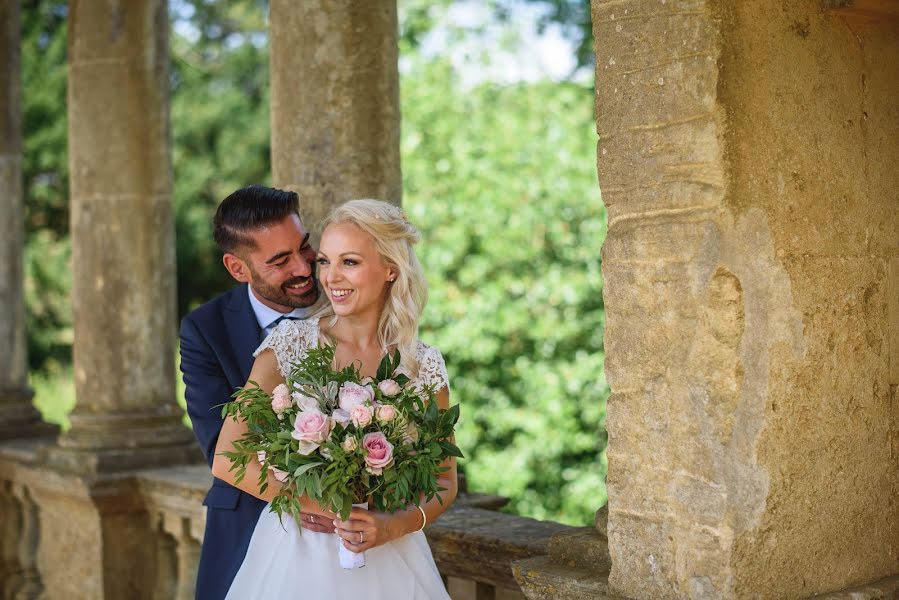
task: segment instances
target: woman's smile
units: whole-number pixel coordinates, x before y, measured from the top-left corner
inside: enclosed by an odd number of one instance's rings
[[[333,302],[343,302],[352,294],[353,290],[347,289],[335,289],[331,288],[330,291],[331,298]]]

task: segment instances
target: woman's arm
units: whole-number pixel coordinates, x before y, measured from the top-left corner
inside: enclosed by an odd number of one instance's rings
[[[449,467],[447,471],[438,475],[437,480],[438,486],[446,489],[437,493],[440,499],[434,498],[427,502],[422,502],[421,507],[427,516],[427,523],[433,522],[454,503],[457,495],[457,466],[455,457],[448,457],[440,466]],[[395,513],[395,520],[400,527],[400,531],[398,537],[418,530],[422,525],[422,516],[417,507],[409,507],[409,509]],[[443,387],[436,395],[438,408],[445,410],[449,408],[449,392],[447,387]],[[449,441],[454,442],[454,438]]]
[[[272,501],[281,489],[282,485],[270,471],[267,475],[269,486],[260,494],[258,482],[263,466],[253,457],[247,464],[245,476],[240,483],[236,483],[236,470],[231,471],[231,461],[221,453],[234,451],[234,442],[240,440],[248,430],[246,421],[235,418],[225,418],[215,449],[215,453],[212,464],[212,472],[214,476],[245,492],[266,501]],[[270,394],[284,380],[277,368],[277,360],[273,351],[269,348],[256,358],[249,377],[249,381],[255,381],[261,389]],[[299,498],[304,513],[311,513],[333,519],[334,513],[323,509],[318,504],[304,495]]]
[[[355,552],[362,552],[419,530],[423,524],[422,512],[415,506],[410,506],[406,509],[390,514],[354,508],[347,521],[334,520],[336,531],[344,539],[346,547]],[[456,458],[448,457],[441,465],[450,468],[437,476],[438,486],[446,489],[437,493],[440,498],[435,497],[426,503],[422,497],[421,507],[427,517],[427,523],[433,522],[452,505],[457,495],[457,473]],[[449,393],[447,387],[443,387],[436,396],[439,409],[449,409]],[[359,543],[359,532],[362,532],[363,543]]]

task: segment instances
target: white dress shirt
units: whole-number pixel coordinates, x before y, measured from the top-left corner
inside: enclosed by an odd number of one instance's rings
[[[247,286],[249,300],[258,323],[262,331],[262,339],[268,336],[274,328],[276,321],[282,317],[290,317],[300,319],[306,318],[307,308],[296,308],[288,313],[282,313],[265,305],[257,298],[250,285]]]

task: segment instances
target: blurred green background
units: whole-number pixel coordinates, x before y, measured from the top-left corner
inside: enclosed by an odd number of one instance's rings
[[[478,2],[400,0],[403,204],[424,237],[418,251],[428,275],[430,296],[420,336],[443,351],[450,374],[453,400],[463,406],[457,441],[467,456],[461,464],[471,490],[510,496],[509,512],[573,524],[592,524],[593,512],[605,502],[604,416],[608,388],[603,375],[603,309],[599,254],[607,224],[596,178],[592,48],[588,0],[486,0]],[[270,183],[267,5],[261,0],[180,0],[171,2],[171,108],[176,219],[179,316],[231,286],[211,238],[210,218],[218,202],[233,190],[251,183]],[[37,405],[47,420],[65,425],[73,403],[66,129],[66,2],[24,0],[22,10],[23,107],[25,128],[24,183],[26,206],[26,296],[30,377]]]

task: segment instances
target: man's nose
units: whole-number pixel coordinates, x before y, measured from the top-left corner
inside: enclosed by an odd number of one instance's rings
[[[294,259],[291,276],[298,276],[307,277],[312,274],[313,268],[309,261],[306,260],[304,256],[301,254]]]

